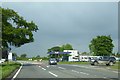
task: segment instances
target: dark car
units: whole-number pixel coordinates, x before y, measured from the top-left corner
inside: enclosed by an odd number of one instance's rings
[[[111,66],[116,63],[116,58],[114,57],[107,56],[103,56],[95,59],[91,59],[90,61],[91,65],[104,64],[108,65],[106,66],[110,65]]]
[[[50,58],[49,61],[49,65],[53,65],[51,64],[57,65],[57,60],[54,58]]]

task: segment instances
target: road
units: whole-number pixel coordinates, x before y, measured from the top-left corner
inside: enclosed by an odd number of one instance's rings
[[[118,72],[116,71],[111,70],[107,69],[102,66],[102,67],[97,66],[85,65],[78,65],[64,64],[52,65],[48,65],[48,62],[34,62],[30,61],[32,62],[28,61],[30,62],[26,61],[22,61],[21,63],[23,63],[22,69],[20,71],[16,78],[90,78],[88,79],[93,78],[102,78],[106,80],[115,80],[110,78],[118,78]]]

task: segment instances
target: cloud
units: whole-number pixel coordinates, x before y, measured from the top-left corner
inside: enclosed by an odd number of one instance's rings
[[[111,35],[111,36],[114,41],[115,46],[116,46],[114,50],[117,51],[117,47],[118,31],[118,20],[117,3],[99,3],[95,2],[91,3],[87,2],[75,3],[76,2],[72,3],[27,3],[29,5],[26,5],[26,3],[5,3],[4,2],[3,7],[6,7],[14,9],[16,11],[22,16],[29,21],[33,20],[38,26],[39,27],[39,31],[36,33],[34,33],[35,42],[31,43],[25,45],[20,48],[15,49],[14,47],[13,50],[14,51],[20,54],[24,52],[28,53],[29,56],[31,56],[39,54],[43,56],[46,56],[47,49],[57,45],[60,45],[68,43],[72,44],[75,49],[77,49],[82,52],[83,51],[87,51],[89,52],[88,46],[90,42],[92,39],[93,38],[99,35]]]

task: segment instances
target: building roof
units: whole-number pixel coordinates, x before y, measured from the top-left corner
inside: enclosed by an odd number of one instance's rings
[[[72,52],[48,52],[48,54],[70,54]]]

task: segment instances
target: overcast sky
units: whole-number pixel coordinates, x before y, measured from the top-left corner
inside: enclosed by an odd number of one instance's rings
[[[20,3],[20,2],[15,3],[11,2],[12,3],[4,3],[1,5],[5,8],[9,8],[15,10],[20,15],[24,17],[27,21],[31,21],[32,20],[37,24],[39,29],[38,32],[34,33],[34,37],[35,41],[31,43],[27,44],[24,45],[19,48],[12,48],[12,52],[16,52],[19,55],[23,53],[26,53],[29,57],[38,55],[43,56],[47,56],[47,49],[56,46],[60,46],[64,44],[68,43],[72,45],[74,49],[76,49],[80,52],[89,52],[89,46],[91,39],[99,35],[111,35],[111,36],[113,40],[113,44],[115,45],[114,50],[113,52],[117,52],[118,48],[118,7],[117,3],[113,2],[76,2],[78,3],[73,2],[69,3],[71,2],[56,2],[58,3],[52,2],[48,2],[50,3],[44,2],[46,3],[38,2],[35,3],[25,2]]]

